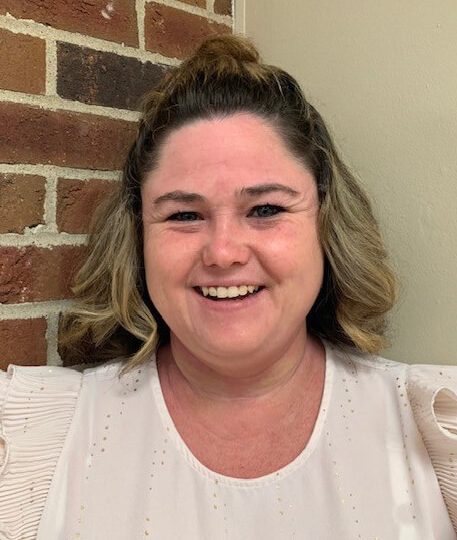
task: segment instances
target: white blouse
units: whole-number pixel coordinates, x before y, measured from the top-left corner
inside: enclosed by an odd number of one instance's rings
[[[307,446],[296,459],[278,471],[255,479],[239,479],[220,475],[208,469],[194,457],[178,433],[166,407],[154,359],[119,379],[120,361],[79,372],[67,368],[10,366],[7,373],[0,373],[0,540],[147,540],[284,540],[288,539],[445,540],[456,539],[457,510],[457,367],[409,365],[338,350],[326,342],[326,369],[324,393],[316,424]]]

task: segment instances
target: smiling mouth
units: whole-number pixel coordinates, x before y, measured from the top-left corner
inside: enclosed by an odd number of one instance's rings
[[[264,286],[244,285],[236,286],[225,287],[221,286],[213,287],[202,287],[198,286],[194,288],[200,295],[213,301],[228,300],[238,300],[250,297],[256,294],[265,288]]]

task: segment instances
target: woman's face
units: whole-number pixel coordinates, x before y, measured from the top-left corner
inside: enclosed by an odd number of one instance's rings
[[[305,318],[317,297],[323,278],[323,255],[318,236],[318,198],[316,184],[312,174],[291,155],[274,129],[258,117],[248,114],[238,114],[229,117],[195,121],[171,133],[163,144],[156,169],[149,173],[142,188],[144,235],[144,257],[148,290],[152,301],[170,328],[172,337],[196,357],[212,363],[283,353],[291,343],[306,339]]]

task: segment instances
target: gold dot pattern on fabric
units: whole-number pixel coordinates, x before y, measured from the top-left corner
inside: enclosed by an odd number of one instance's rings
[[[389,536],[374,527],[366,510],[366,499],[351,474],[352,463],[348,467],[347,456],[359,456],[356,450],[361,440],[360,430],[369,433],[362,425],[359,393],[364,390],[365,369],[358,363],[347,362],[344,369],[334,373],[332,399],[324,401],[331,414],[332,422],[325,421],[320,429],[314,454],[320,457],[311,461],[316,479],[323,468],[315,467],[316,463],[325,465],[323,486],[328,479],[336,505],[344,509],[341,513],[350,531],[348,537],[366,540],[386,540]],[[84,539],[90,529],[89,514],[93,515],[93,497],[88,496],[101,480],[94,475],[115,457],[121,428],[127,424],[129,419],[133,418],[131,403],[137,403],[143,392],[142,379],[135,374],[118,392],[116,402],[107,400],[97,411],[97,423],[82,463],[85,468],[81,477],[81,498],[87,506],[87,511],[82,504],[73,528],[65,538],[69,540]],[[141,447],[130,444],[131,449],[141,449],[138,455],[147,455],[145,467],[140,469],[142,497],[137,500],[149,501],[140,512],[140,519],[135,521],[134,537],[156,538],[159,527],[157,505],[162,505],[162,487],[171,469],[174,475],[177,456],[182,457],[175,445],[176,431],[163,423],[159,431],[155,423],[154,439],[145,439],[154,443]],[[417,436],[411,426],[411,411],[403,377],[392,376],[388,389],[397,399],[395,403],[402,420],[403,438],[394,438],[396,430],[401,430],[396,416],[391,424],[384,424],[384,416],[380,416],[382,426],[392,428],[386,448],[397,454],[401,479],[394,486],[403,493],[400,518],[407,520],[410,527],[421,526],[423,508],[417,494],[423,479],[414,478],[417,465],[414,453],[407,450],[417,444]],[[225,479],[213,479],[206,470],[200,477],[195,467],[193,479],[205,486],[205,496],[200,498],[196,504],[205,506],[206,516],[218,527],[215,538],[229,540],[236,538],[239,512],[236,489],[231,492]],[[303,523],[296,528],[295,518],[301,515],[297,497],[292,500],[285,475],[278,472],[270,478],[268,503],[261,507],[267,517],[260,526],[269,527],[269,518],[279,532],[277,538],[303,538]],[[456,459],[453,453],[445,456],[450,478],[456,475]],[[17,426],[26,432],[33,420],[24,408],[23,422]],[[29,497],[32,503],[39,490],[33,484],[27,487],[26,508]],[[376,375],[392,368],[381,363],[376,368]],[[249,492],[250,486],[245,485],[240,491]],[[258,486],[252,492],[260,493],[262,488]],[[312,510],[313,500],[306,502]],[[370,444],[365,444],[363,450],[370,449]],[[120,467],[127,465],[127,461],[119,463]],[[318,492],[309,487],[311,495]],[[224,501],[228,495],[229,509]],[[181,460],[185,467],[190,462]],[[382,477],[377,472],[372,478]],[[445,371],[440,374],[444,381]],[[178,486],[185,486],[185,481]],[[360,369],[360,380],[357,373]]]
[[[350,358],[345,358],[344,365],[346,373],[336,384],[342,391],[341,397],[344,398],[338,408],[343,438],[339,437],[333,442],[333,436],[329,429],[325,431],[325,439],[332,455],[331,463],[335,487],[338,494],[341,505],[350,509],[352,516],[352,520],[354,527],[354,534],[357,534],[356,538],[361,538],[360,518],[353,491],[347,488],[352,484],[352,477],[348,477],[343,474],[343,469],[339,464],[339,456],[343,454],[347,454],[348,450],[344,450],[340,447],[346,445],[350,448],[352,444],[352,430],[358,427],[353,425],[353,419],[354,409],[350,407],[353,402],[353,394],[358,390],[354,387],[358,382],[357,367]]]
[[[407,414],[407,410],[411,408],[407,392],[405,381],[399,377],[395,377],[396,385],[398,392],[400,406],[402,410],[399,416],[401,431],[403,435],[403,441],[402,445],[403,457],[407,466],[409,483],[411,487],[414,486],[415,482],[410,461],[408,449],[408,435],[406,426],[403,418],[403,414]],[[416,520],[416,515],[412,498],[413,489],[405,488],[405,494],[409,500],[408,505],[409,514],[413,520]]]

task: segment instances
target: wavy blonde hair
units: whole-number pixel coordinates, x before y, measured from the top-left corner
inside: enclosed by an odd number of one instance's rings
[[[325,255],[324,282],[317,299],[307,318],[308,331],[340,346],[351,346],[362,352],[376,353],[386,345],[386,315],[394,304],[396,288],[394,275],[389,265],[386,251],[369,200],[352,174],[340,158],[322,117],[305,98],[296,80],[280,68],[263,64],[253,44],[245,38],[227,35],[206,40],[192,56],[171,72],[145,100],[137,135],[126,160],[121,185],[112,198],[100,211],[92,227],[86,262],[77,275],[74,291],[78,302],[66,317],[62,332],[61,349],[69,364],[125,357],[124,372],[146,361],[161,342],[167,341],[170,331],[148,298],[144,274],[140,187],[145,175],[156,167],[160,147],[170,132],[194,120],[231,115],[238,112],[252,113],[267,121],[282,137],[289,150],[313,173],[317,184],[320,203],[319,222],[320,238]]]

